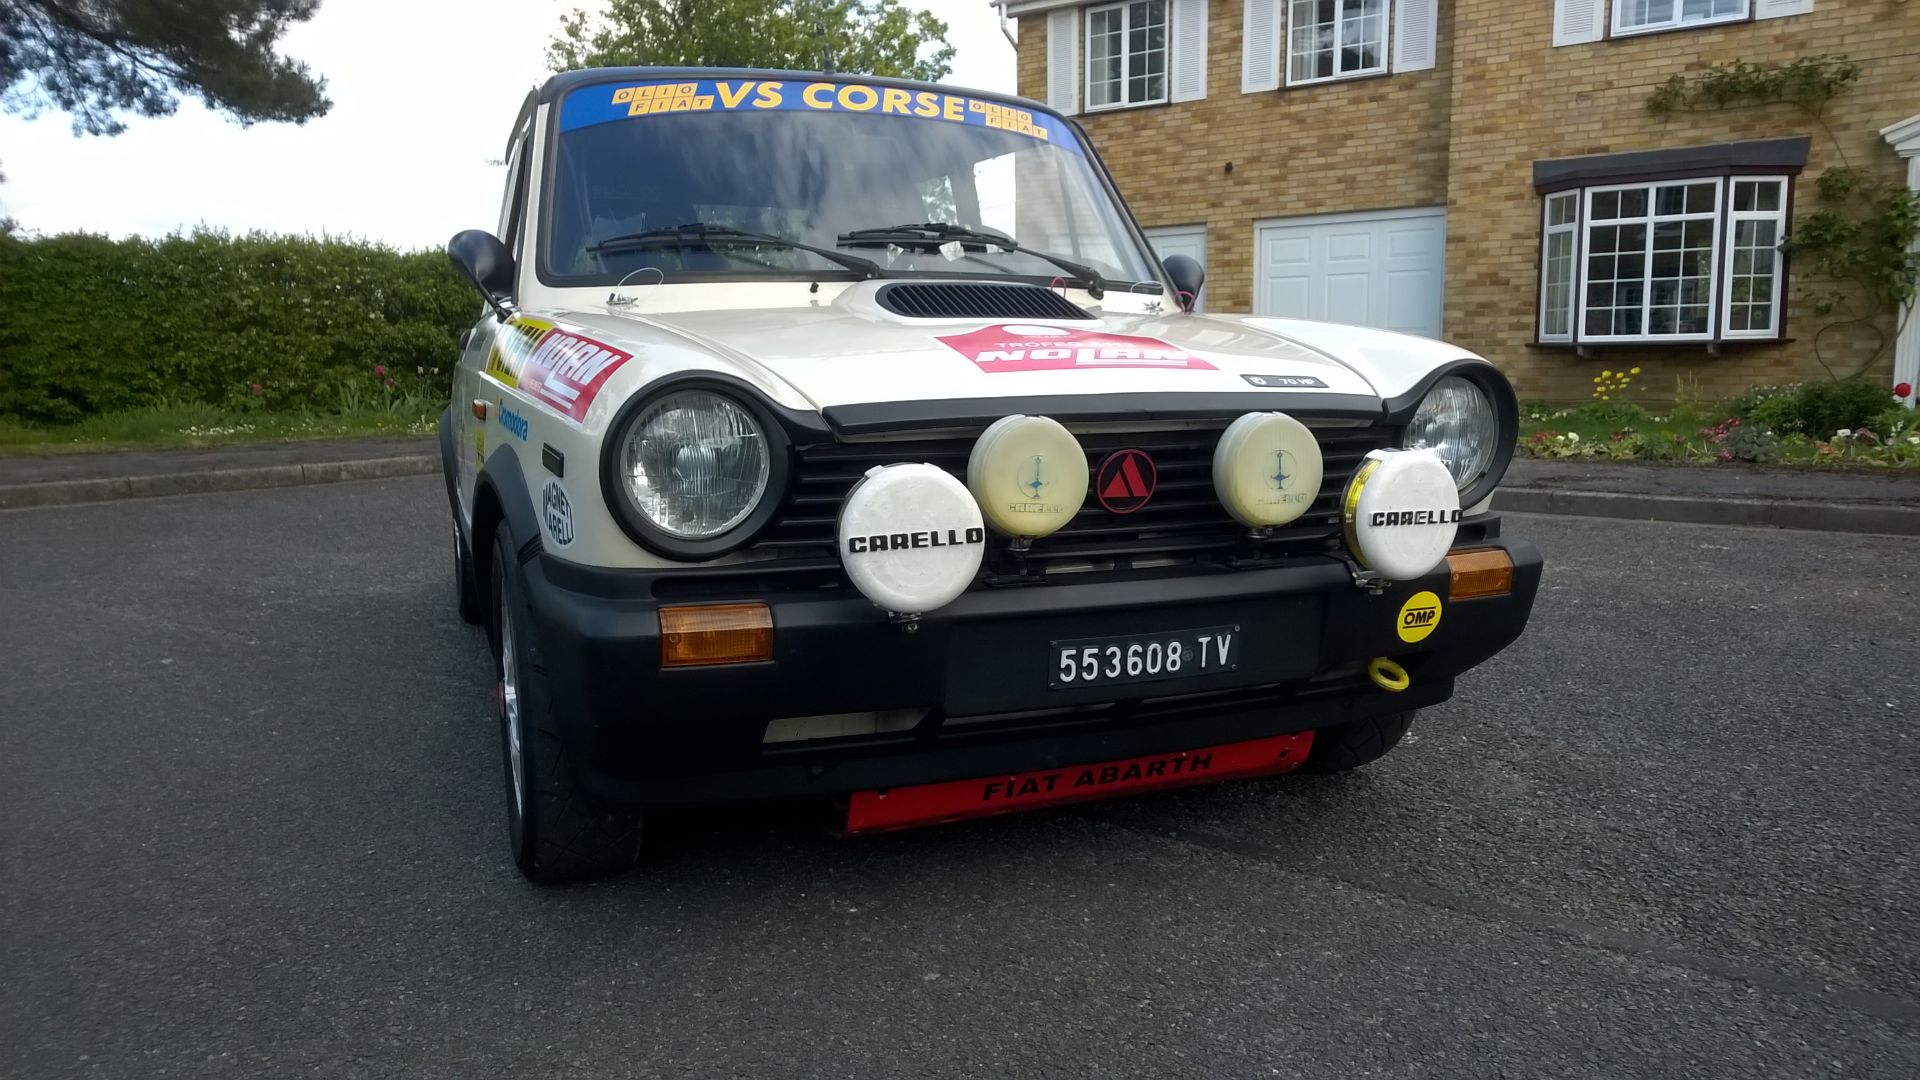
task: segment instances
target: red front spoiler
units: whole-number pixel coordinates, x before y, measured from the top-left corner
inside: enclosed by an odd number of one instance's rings
[[[849,834],[920,826],[1156,790],[1283,773],[1296,769],[1306,758],[1312,742],[1311,731],[1097,764],[855,793],[849,801],[845,831]]]

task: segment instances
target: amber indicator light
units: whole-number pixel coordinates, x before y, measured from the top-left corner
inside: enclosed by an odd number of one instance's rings
[[[659,612],[661,627],[661,663],[664,668],[731,664],[770,660],[772,649],[772,622],[769,608],[765,604],[744,603],[661,608]]]
[[[1446,557],[1450,572],[1449,598],[1455,601],[1480,597],[1506,595],[1511,591],[1513,570],[1511,558],[1504,549],[1489,548],[1453,552]]]

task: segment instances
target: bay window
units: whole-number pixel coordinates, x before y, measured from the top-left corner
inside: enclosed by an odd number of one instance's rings
[[[1734,339],[1772,339],[1780,336],[1783,268],[1779,245],[1785,234],[1788,177],[1735,175],[1593,185],[1552,192],[1544,197],[1540,266],[1539,337],[1542,342],[1595,343],[1711,342]]]

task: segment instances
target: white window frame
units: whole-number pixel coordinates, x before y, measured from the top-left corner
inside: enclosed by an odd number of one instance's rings
[[[1706,177],[1693,180],[1680,179],[1591,186],[1582,189],[1581,210],[1581,227],[1583,258],[1579,267],[1579,296],[1576,304],[1580,318],[1574,329],[1577,341],[1599,343],[1709,342],[1716,340],[1719,325],[1716,283],[1719,279],[1721,235],[1724,219],[1721,210],[1725,204],[1725,177]],[[1656,188],[1664,186],[1678,186],[1710,182],[1716,185],[1713,238],[1708,247],[1710,261],[1707,275],[1708,313],[1706,330],[1696,334],[1651,334],[1644,332],[1652,313],[1653,241],[1659,222],[1699,220],[1700,214],[1660,215],[1656,213]],[[1641,334],[1592,334],[1585,331],[1589,262],[1592,255],[1592,229],[1597,223],[1592,220],[1592,206],[1596,194],[1642,190],[1647,192],[1647,213],[1642,219],[1646,226],[1645,264],[1641,276]]]
[[[1742,0],[1738,13],[1690,20],[1685,18],[1683,13],[1685,0],[1673,0],[1673,16],[1667,20],[1632,26],[1624,25],[1624,15],[1628,0],[1612,0],[1611,36],[1620,37],[1688,28],[1693,28],[1747,21],[1752,17],[1752,0]]]
[[[1539,277],[1536,310],[1537,340],[1544,344],[1677,344],[1731,341],[1777,341],[1783,339],[1785,283],[1789,268],[1781,246],[1787,234],[1793,191],[1793,176],[1780,174],[1747,173],[1721,176],[1680,177],[1569,188],[1544,194],[1541,215],[1541,235],[1536,257]],[[1658,215],[1656,188],[1707,183],[1716,185],[1713,243],[1710,248],[1708,326],[1704,334],[1645,334],[1652,306],[1653,237],[1659,221],[1701,220],[1701,214]],[[1591,211],[1594,194],[1634,190],[1648,190],[1647,239],[1641,289],[1641,335],[1590,334],[1586,330],[1590,230],[1595,224]],[[1734,222],[1742,220],[1770,220],[1775,222],[1775,255],[1769,301],[1770,326],[1730,332]],[[1548,237],[1572,230],[1574,264],[1569,333],[1547,335]],[[1779,183],[1780,197],[1777,209],[1733,211],[1734,184],[1741,182]],[[1554,200],[1573,196],[1577,214],[1572,224],[1548,225]]]
[[[1779,247],[1786,237],[1791,191],[1791,179],[1783,175],[1745,175],[1728,177],[1724,197],[1722,254],[1725,270],[1717,304],[1724,316],[1722,338],[1730,340],[1775,340],[1783,335],[1782,297],[1785,274],[1785,255]],[[1769,303],[1771,325],[1761,329],[1731,330],[1734,246],[1737,234],[1736,221],[1774,221],[1775,248]],[[1734,210],[1734,185],[1742,182],[1777,183],[1781,186],[1776,210]]]
[[[1285,86],[1306,86],[1385,74],[1389,72],[1392,47],[1392,20],[1394,4],[1389,0],[1382,0],[1382,30],[1378,66],[1344,72],[1337,71],[1332,75],[1298,79],[1293,78],[1293,17],[1296,0],[1282,0],[1285,6],[1284,47],[1280,50]],[[1336,67],[1344,44],[1339,38],[1340,28],[1346,24],[1345,9],[1349,3],[1359,4],[1362,0],[1336,0],[1337,6],[1334,22],[1336,37],[1334,52]]]
[[[1573,342],[1581,312],[1582,304],[1578,281],[1582,262],[1582,221],[1580,188],[1549,193],[1543,198],[1542,219],[1542,239],[1540,255],[1540,289],[1537,318],[1538,341],[1568,343]],[[1563,234],[1570,235],[1570,257],[1566,314],[1568,327],[1564,333],[1548,333],[1548,249],[1552,237]],[[1552,211],[1556,200],[1565,200],[1572,204],[1573,214],[1568,222],[1552,224]]]
[[[1085,111],[1092,112],[1165,104],[1170,101],[1173,76],[1172,65],[1172,0],[1120,0],[1085,8],[1082,21],[1082,40],[1084,45],[1083,80]],[[1130,7],[1139,2],[1158,2],[1162,4],[1163,60],[1161,92],[1159,97],[1134,101],[1127,98],[1134,73],[1135,54],[1127,48],[1133,28]],[[1092,70],[1093,48],[1093,16],[1098,13],[1117,9],[1121,13],[1120,54],[1122,62],[1120,101],[1094,105]]]

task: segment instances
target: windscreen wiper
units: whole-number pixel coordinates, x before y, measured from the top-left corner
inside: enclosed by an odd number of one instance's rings
[[[693,223],[652,229],[600,239],[585,249],[589,253],[667,247],[686,247],[709,246],[711,242],[731,240],[749,243],[767,244],[812,253],[871,279],[896,276],[878,263],[831,249],[818,247],[769,234],[752,232],[706,222]]]
[[[839,235],[837,239],[841,246],[880,245],[884,244],[937,246],[950,241],[991,246],[1036,257],[1054,264],[1083,282],[1087,292],[1095,301],[1104,297],[1104,280],[1101,274],[1086,265],[1058,255],[1020,245],[1010,236],[996,230],[966,227],[937,221],[853,230]]]

